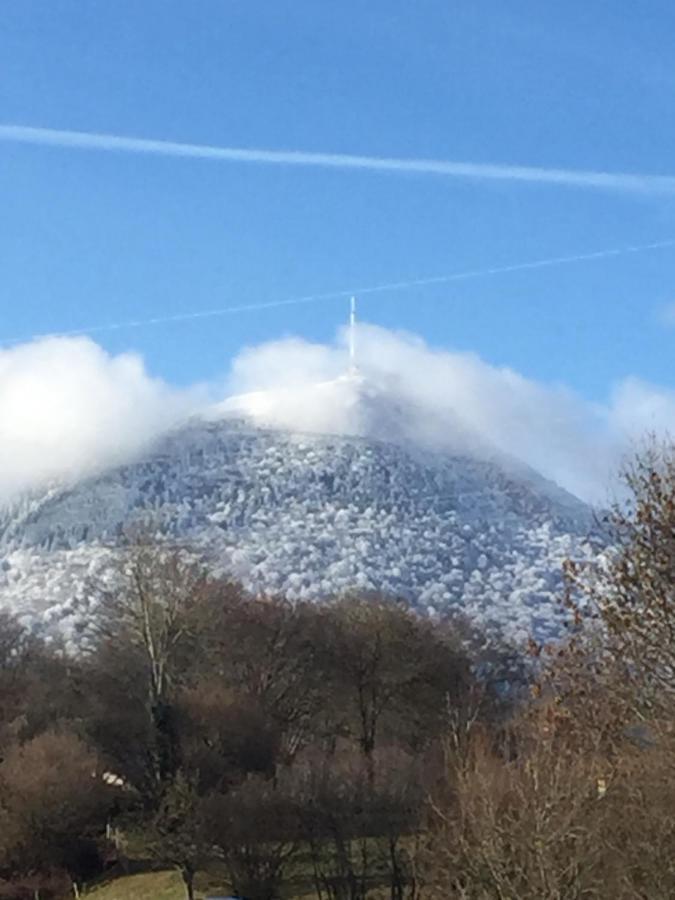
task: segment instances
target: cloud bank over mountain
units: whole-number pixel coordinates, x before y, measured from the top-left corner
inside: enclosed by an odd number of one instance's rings
[[[522,461],[584,499],[603,504],[613,489],[614,476],[624,456],[647,431],[667,431],[675,427],[675,391],[629,377],[614,386],[606,404],[591,404],[562,385],[549,385],[530,380],[509,368],[492,366],[475,354],[434,349],[414,335],[362,324],[358,330],[359,365],[364,376],[394,393],[416,417],[412,427],[423,442],[437,446],[456,446],[456,432],[477,437],[480,441]],[[332,347],[290,338],[243,350],[233,364],[230,385],[235,392],[268,391],[274,394],[274,403],[261,404],[267,420],[278,427],[293,428],[300,418],[307,428],[315,417],[321,431],[325,417],[325,395],[315,390],[302,390],[301,385],[330,381],[346,369],[346,336],[344,331]]]
[[[590,404],[563,386],[538,383],[508,368],[492,366],[474,354],[434,349],[413,335],[360,324],[357,335],[359,369],[363,384],[371,385],[396,402],[400,417],[406,418],[406,434],[429,446],[455,448],[467,435],[519,459],[582,498],[599,503],[606,501],[620,457],[646,431],[671,430],[675,425],[675,391],[629,377],[614,386],[605,405]],[[111,356],[89,338],[52,338],[0,351],[0,501],[52,479],[76,478],[137,457],[152,440],[193,415],[205,413],[208,405],[203,389],[181,391],[150,375],[137,355]],[[210,388],[211,409],[222,409],[223,394],[245,395],[229,407],[250,412],[261,423],[288,429],[360,433],[364,426],[362,413],[344,377],[348,364],[345,332],[341,332],[332,345],[316,344],[292,337],[244,349],[233,362],[224,388]]]
[[[140,358],[131,354],[111,356],[88,338],[43,340],[0,351],[0,500],[41,485],[52,479],[72,479],[131,459],[143,450],[154,437],[169,428],[187,414],[194,402],[191,396],[172,390],[160,381],[149,376]]]

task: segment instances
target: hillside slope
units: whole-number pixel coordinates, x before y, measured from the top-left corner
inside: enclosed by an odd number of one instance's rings
[[[162,534],[190,542],[218,572],[233,574],[253,591],[279,591],[292,598],[314,599],[352,588],[377,589],[406,597],[431,614],[458,607],[489,631],[521,639],[531,631],[543,637],[557,633],[562,618],[556,600],[562,559],[587,554],[592,515],[583,503],[520,465],[487,455],[470,452],[422,450],[401,433],[392,417],[378,411],[377,437],[368,427],[353,435],[300,434],[263,426],[249,418],[198,419],[164,438],[140,460],[69,487],[59,487],[21,499],[0,513],[0,601],[28,619],[65,623],[70,629],[87,616],[91,579],[104,578],[107,560],[124,527],[139,520]],[[394,441],[381,439],[389,431]]]

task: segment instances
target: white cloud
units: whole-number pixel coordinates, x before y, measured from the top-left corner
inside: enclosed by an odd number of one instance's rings
[[[675,390],[658,386],[634,377],[630,377],[623,380],[613,391],[610,408],[610,423],[618,437],[623,436],[630,439],[651,433],[672,433],[675,425]]]
[[[518,459],[579,496],[597,503],[605,502],[613,490],[614,476],[627,448],[647,430],[663,431],[675,428],[675,392],[630,378],[616,385],[606,405],[591,404],[563,386],[542,384],[524,377],[511,369],[492,366],[476,355],[434,349],[415,336],[362,325],[358,329],[360,368],[368,383],[377,384],[404,406],[408,435],[427,445],[453,447],[468,442],[494,448]],[[281,427],[326,430],[327,402],[346,403],[345,390],[328,398],[325,390],[298,390],[298,385],[329,381],[347,368],[344,333],[335,346],[317,345],[295,339],[273,342],[242,352],[233,365],[231,386],[238,391],[273,391],[242,402],[262,420]],[[362,431],[364,423],[343,408],[335,415],[336,429]]]
[[[434,349],[413,335],[362,325],[358,329],[359,365],[363,380],[344,379],[348,358],[344,333],[330,346],[290,338],[243,350],[233,362],[228,381],[228,393],[259,392],[224,405],[249,410],[261,421],[285,428],[405,437],[431,447],[486,446],[517,458],[578,495],[595,502],[605,501],[612,484],[612,476],[625,450],[646,431],[675,431],[675,391],[629,377],[615,386],[606,404],[593,405],[564,387],[539,383],[508,368],[493,367],[475,354]],[[52,338],[0,351],[0,500],[53,479],[73,479],[135,458],[156,437],[205,406],[202,391],[181,392],[148,375],[140,358],[130,354],[111,356],[88,338]]]
[[[129,354],[111,357],[89,339],[45,339],[0,352],[0,500],[54,478],[73,478],[128,460],[143,449],[154,436],[181,419],[193,401],[147,375],[140,357]]]

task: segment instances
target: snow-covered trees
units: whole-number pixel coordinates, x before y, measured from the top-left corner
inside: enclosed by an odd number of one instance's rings
[[[592,514],[581,502],[497,460],[455,455],[425,454],[401,446],[356,438],[292,435],[223,422],[193,424],[172,436],[147,459],[0,514],[0,552],[5,559],[0,575],[0,598],[22,613],[75,629],[90,615],[83,585],[92,576],[100,579],[125,527],[131,522],[150,522],[155,532],[190,545],[213,569],[241,580],[250,592],[282,593],[293,601],[316,600],[357,588],[402,596],[433,614],[460,609],[475,620],[521,636],[536,624],[537,636],[544,639],[561,631],[561,615],[555,599],[563,559],[584,556]]]

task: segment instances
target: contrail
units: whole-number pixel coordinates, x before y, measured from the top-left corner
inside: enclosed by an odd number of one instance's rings
[[[166,316],[95,325],[89,327],[57,332],[40,333],[27,336],[0,340],[0,348],[39,339],[72,337],[202,319],[288,306],[315,303],[330,300],[383,293],[408,290],[416,288],[517,272],[609,258],[624,255],[674,247],[675,238],[640,245],[632,245],[580,254],[541,259],[502,266],[458,272],[409,280],[342,289],[329,292],[267,301],[253,304],[237,305],[215,309],[181,313]]]
[[[95,150],[199,159],[233,163],[323,168],[343,170],[359,170],[386,173],[416,174],[478,180],[512,181],[614,191],[669,194],[675,192],[675,176],[632,173],[622,173],[500,164],[488,164],[445,160],[384,157],[316,152],[225,147],[95,133],[8,124],[0,124],[0,141],[86,150]]]

